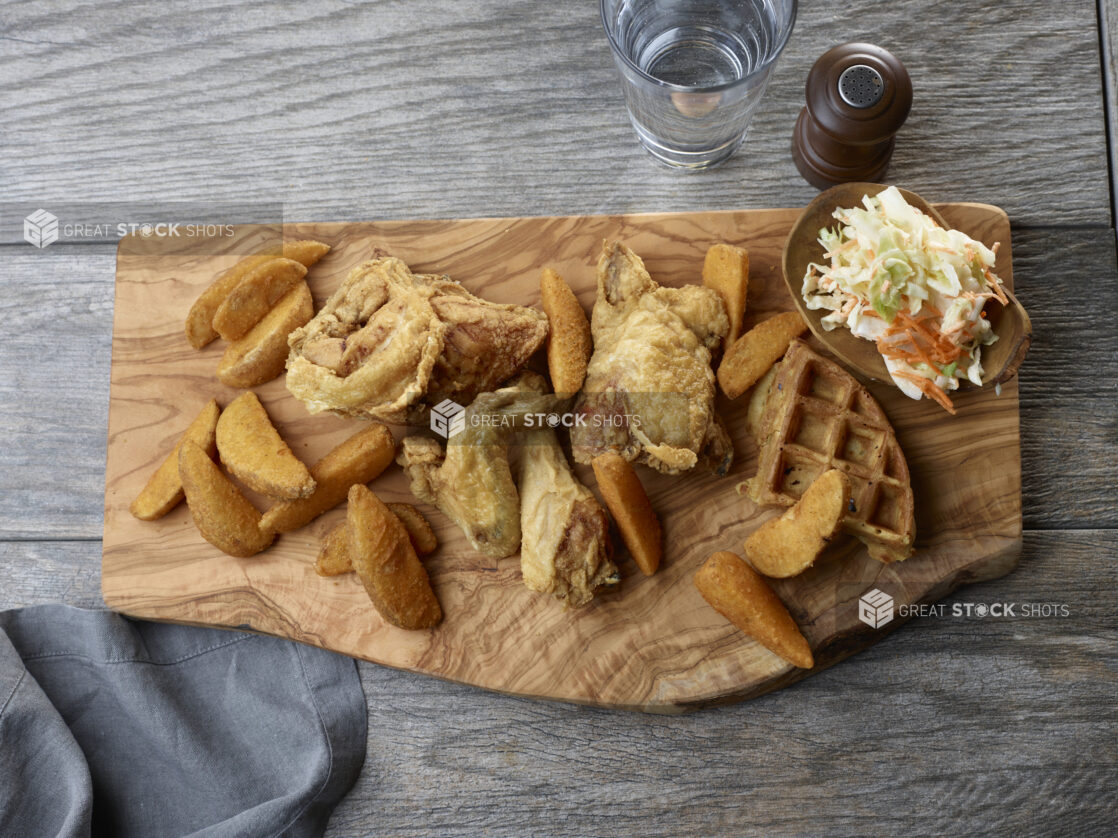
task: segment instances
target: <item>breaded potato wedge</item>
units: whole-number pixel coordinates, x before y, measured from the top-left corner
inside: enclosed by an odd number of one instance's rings
[[[662,555],[662,541],[661,526],[639,479],[630,463],[615,452],[608,452],[595,457],[591,463],[602,498],[614,519],[624,542],[635,562],[644,574],[651,575],[658,569]]]
[[[750,535],[744,545],[746,556],[757,571],[772,578],[785,578],[797,575],[811,565],[840,528],[847,505],[850,501],[850,481],[841,470],[830,469],[819,476],[807,489],[797,503],[779,517],[768,521]]]
[[[736,341],[741,332],[746,306],[749,271],[749,258],[747,250],[730,244],[720,243],[709,248],[705,257],[702,275],[702,285],[718,292],[725,302],[730,325],[730,329],[724,341],[724,346],[729,347]]]
[[[316,559],[315,570],[318,575],[328,577],[346,574],[354,571],[349,544],[349,536],[346,521],[342,521],[329,532],[323,540],[320,550]]]
[[[228,471],[251,489],[276,499],[292,499],[309,497],[317,486],[306,466],[296,457],[273,424],[266,410],[254,392],[248,391],[230,403],[222,413],[216,427],[216,442],[221,461]]]
[[[815,665],[810,646],[784,604],[764,579],[736,554],[729,552],[717,552],[708,559],[694,576],[693,581],[703,598],[716,610],[742,631],[772,652],[797,667],[809,669]]]
[[[283,243],[282,247],[273,247],[245,258],[217,278],[197,299],[190,310],[185,323],[185,332],[188,340],[195,349],[201,349],[219,336],[213,325],[214,314],[228,296],[238,285],[245,276],[258,267],[278,257],[294,260],[309,268],[321,259],[331,249],[329,245],[311,240],[297,240]]]
[[[755,441],[761,443],[764,432],[762,420],[770,389],[782,362],[777,362],[770,367],[754,386],[747,406],[746,419],[746,428]]]
[[[250,271],[238,284],[217,309],[212,322],[213,327],[222,338],[231,341],[242,337],[265,316],[282,297],[304,279],[308,269],[296,260],[278,258],[267,262]]]
[[[593,348],[590,324],[585,312],[569,285],[553,269],[545,268],[541,276],[541,302],[549,323],[547,346],[548,365],[553,391],[558,394],[569,395],[576,393],[581,389]]]
[[[191,440],[201,448],[211,457],[216,453],[215,432],[220,410],[216,399],[211,399],[190,424],[175,445],[171,452],[151,477],[130,506],[131,514],[141,520],[151,521],[162,517],[184,499],[184,494],[178,468],[178,457],[180,448],[185,440]]]
[[[354,568],[349,548],[349,537],[344,520],[326,535],[317,558],[315,568],[317,573],[322,576],[333,576],[353,572]],[[429,523],[416,507],[407,503],[391,502],[384,504],[403,524],[414,549],[419,556],[424,556],[433,552],[438,546],[437,538]]]
[[[279,502],[266,511],[261,526],[281,533],[290,532],[305,525],[346,498],[351,485],[367,483],[375,478],[393,461],[395,454],[395,441],[387,427],[378,423],[372,423],[340,444],[309,469],[317,485],[310,497]]]
[[[313,302],[310,290],[305,282],[301,282],[279,301],[273,309],[243,337],[229,344],[218,366],[217,377],[225,385],[242,389],[257,386],[273,379],[283,373],[289,352],[288,339],[289,334],[309,322],[314,316]]]
[[[351,486],[348,494],[347,529],[349,535],[351,560],[374,606],[386,621],[401,628],[412,630],[434,627],[442,620],[442,611],[427,574],[414,549],[403,524],[372,491],[362,484]]]
[[[190,309],[185,324],[185,332],[189,343],[196,349],[201,349],[217,338],[218,334],[212,324],[214,315],[220,305],[245,276],[256,268],[276,257],[262,252],[246,257],[220,276],[199,296]]]
[[[437,537],[429,522],[415,506],[409,503],[391,502],[386,504],[388,508],[403,524],[418,555],[425,556],[435,551],[438,546]]]
[[[195,523],[203,538],[227,554],[238,557],[250,557],[266,549],[274,539],[274,532],[260,526],[261,515],[248,499],[228,480],[206,452],[191,440],[185,440],[179,452],[179,469],[187,503]]]
[[[295,240],[283,243],[281,256],[284,258],[299,262],[308,269],[314,265],[330,251],[331,246],[322,242],[314,240]]]
[[[785,354],[791,341],[807,330],[808,326],[798,312],[784,312],[759,323],[733,343],[726,352],[718,368],[717,379],[724,393],[731,399],[737,398],[759,380],[771,366]]]

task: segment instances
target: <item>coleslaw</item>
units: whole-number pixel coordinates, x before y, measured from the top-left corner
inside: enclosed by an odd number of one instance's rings
[[[984,309],[988,299],[1007,303],[1001,280],[993,272],[998,245],[989,248],[959,231],[945,229],[924,213],[907,203],[899,191],[891,186],[875,196],[863,196],[862,207],[834,210],[835,227],[820,229],[818,240],[830,265],[812,263],[804,276],[802,294],[808,309],[830,311],[821,321],[827,331],[844,326],[857,336],[875,342],[897,387],[910,398],[930,397],[952,414],[956,413],[948,392],[956,390],[964,379],[982,385],[981,348],[997,341]]]

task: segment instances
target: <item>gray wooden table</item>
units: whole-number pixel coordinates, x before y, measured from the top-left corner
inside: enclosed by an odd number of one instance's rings
[[[9,208],[109,201],[128,206],[171,200],[281,204],[288,221],[689,210],[804,205],[815,192],[796,174],[787,148],[806,73],[823,49],[846,40],[871,39],[901,55],[914,79],[915,105],[899,139],[890,178],[934,200],[984,200],[1010,212],[1018,294],[1032,314],[1037,337],[1020,377],[1025,541],[1020,568],[1008,578],[961,590],[951,602],[1066,603],[1066,618],[915,619],[869,650],[789,689],[749,703],[673,719],[520,700],[361,663],[370,716],[367,762],[359,782],[331,820],[331,835],[638,835],[1043,833],[1114,834],[1118,829],[1117,595],[1115,591],[1118,287],[1111,173],[1118,1],[987,0],[807,2],[743,150],[723,168],[703,174],[680,174],[656,167],[633,140],[594,2],[538,3],[527,0],[117,3],[3,1],[0,7],[0,200]],[[50,601],[100,606],[99,566],[115,247],[110,243],[60,244],[36,251],[6,222],[0,263],[0,609]]]

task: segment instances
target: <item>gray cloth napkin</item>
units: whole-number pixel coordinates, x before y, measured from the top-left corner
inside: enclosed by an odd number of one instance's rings
[[[354,783],[365,757],[366,707],[355,663],[348,658],[308,646],[254,634],[135,621],[109,612],[48,605],[0,613],[0,836],[320,836],[335,805]]]

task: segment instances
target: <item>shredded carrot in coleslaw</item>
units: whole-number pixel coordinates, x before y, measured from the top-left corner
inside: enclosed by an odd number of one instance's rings
[[[805,274],[802,292],[808,308],[828,310],[821,322],[826,330],[846,326],[858,337],[875,341],[897,386],[912,398],[930,397],[953,413],[954,407],[947,393],[958,388],[962,380],[982,384],[981,348],[997,340],[984,310],[990,301],[1008,304],[1001,280],[993,273],[998,244],[989,247],[957,230],[945,229],[907,202],[894,186],[874,196],[863,197],[862,207],[835,210],[836,227],[820,231],[819,238],[828,264],[811,264]]]

